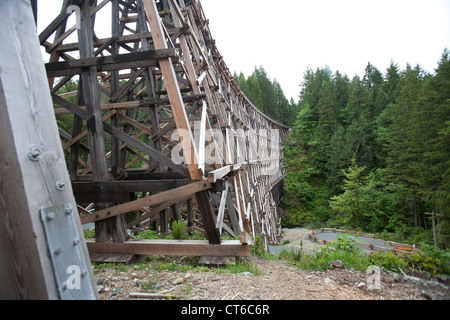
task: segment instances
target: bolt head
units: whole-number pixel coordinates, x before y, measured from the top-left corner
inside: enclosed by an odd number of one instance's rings
[[[47,221],[50,221],[54,219],[55,217],[55,213],[53,212],[49,212],[46,216]]]
[[[65,183],[61,181],[57,181],[56,184],[56,189],[60,191],[63,191],[65,187]]]
[[[33,148],[29,151],[28,156],[31,161],[39,161],[40,159],[41,152],[40,150],[36,148]]]

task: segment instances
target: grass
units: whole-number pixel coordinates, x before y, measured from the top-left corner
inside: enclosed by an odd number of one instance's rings
[[[256,264],[252,263],[245,262],[241,262],[237,261],[235,264],[231,264],[225,267],[221,267],[216,270],[216,272],[221,273],[228,273],[237,274],[241,273],[248,272],[256,276],[260,275],[261,273]]]
[[[352,268],[360,271],[365,272],[369,266],[375,265],[385,270],[396,272],[403,270],[410,274],[414,273],[429,274],[450,274],[449,259],[449,255],[447,251],[439,251],[430,249],[418,252],[408,253],[396,253],[389,251],[368,253],[359,248],[355,241],[355,237],[347,234],[339,235],[337,240],[327,244],[327,245],[311,254],[306,253],[302,248],[299,250],[283,250],[277,258],[285,260],[303,270],[319,270],[324,271],[332,268],[330,262],[336,260],[341,260],[346,268]]]
[[[445,274],[450,274],[450,252],[432,248],[416,253],[406,253],[380,252],[368,253],[362,250],[357,244],[353,235],[342,234],[338,236],[337,240],[327,245],[311,254],[304,251],[303,247],[295,250],[284,250],[277,257],[265,250],[264,242],[261,237],[257,237],[251,247],[251,255],[270,260],[283,260],[303,270],[327,270],[332,268],[330,261],[341,260],[346,268],[365,272],[369,266],[376,265],[385,270],[397,272],[401,269],[408,273]],[[102,264],[94,266],[94,273],[106,268],[113,268],[118,272],[125,271],[129,268],[136,270],[164,270],[193,273],[207,271],[222,273],[231,273],[235,274],[248,272],[256,276],[262,274],[256,264],[245,261],[237,261],[234,265],[218,268],[214,268],[198,265],[199,257],[180,257],[153,256],[145,258],[139,263],[129,266],[121,264]],[[139,235],[144,238],[158,236],[153,232],[149,231]]]

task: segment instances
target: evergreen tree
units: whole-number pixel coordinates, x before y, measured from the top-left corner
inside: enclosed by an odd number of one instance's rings
[[[338,217],[338,221],[341,225],[350,226],[355,229],[360,226],[360,219],[363,213],[368,211],[368,205],[371,201],[370,196],[374,186],[372,179],[373,179],[373,175],[366,175],[362,173],[366,170],[366,167],[359,167],[355,159],[353,159],[351,165],[348,169],[343,171],[345,177],[342,188],[343,192],[342,194],[332,197],[330,201],[330,206],[336,213]]]
[[[352,81],[351,86],[351,92],[348,104],[348,121],[350,124],[347,129],[346,133],[347,137],[346,141],[353,154],[352,156],[360,165],[368,167],[368,171],[372,170],[375,166],[375,158],[374,151],[375,147],[373,114],[372,112],[373,104],[370,91],[368,87],[364,85],[364,81],[361,81],[359,77],[355,76]]]
[[[330,141],[330,146],[328,154],[327,167],[327,183],[330,187],[334,195],[340,191],[342,183],[344,176],[342,168],[347,168],[350,166],[352,155],[352,153],[347,142],[347,136],[345,130],[343,126],[339,124],[333,136]]]
[[[398,65],[398,64],[393,61],[391,61],[389,68],[387,68],[385,78],[384,85],[383,87],[388,99],[387,104],[396,102],[397,92],[397,87],[400,81],[401,76],[400,75],[400,69]]]

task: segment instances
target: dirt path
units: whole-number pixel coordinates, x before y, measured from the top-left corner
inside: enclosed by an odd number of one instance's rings
[[[449,298],[449,290],[442,286],[432,286],[428,284],[405,281],[401,275],[381,274],[381,288],[377,290],[368,290],[367,285],[367,276],[361,272],[343,268],[326,271],[302,271],[282,260],[275,261],[262,259],[257,257],[246,258],[247,263],[254,264],[259,272],[256,276],[249,272],[234,274],[228,272],[220,273],[216,270],[179,271],[157,270],[151,262],[147,265],[129,266],[126,271],[120,271],[109,268],[94,270],[96,279],[99,285],[99,297],[106,300],[115,299],[121,300],[136,299],[134,293],[147,294],[146,299],[161,299],[170,297],[185,300],[341,300],[377,300],[381,299],[392,300],[417,300],[431,298],[436,299]],[[293,247],[300,247],[300,242],[308,231],[304,229],[285,230],[284,238],[290,239],[289,245]],[[174,265],[180,263],[183,258],[173,258]],[[313,250],[317,244],[311,242],[307,248]],[[307,241],[302,241],[305,250]]]
[[[296,248],[298,249],[302,247],[304,251],[312,252],[324,246],[308,239],[308,235],[310,234],[311,230],[302,228],[296,228],[290,229],[284,228],[282,231],[282,237],[283,241],[288,239],[289,243],[285,246]]]

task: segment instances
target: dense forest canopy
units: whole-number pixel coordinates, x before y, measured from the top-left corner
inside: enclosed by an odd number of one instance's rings
[[[355,76],[351,79],[346,75],[327,67],[306,70],[300,87],[299,102],[287,101],[278,82],[271,80],[262,67],[258,68],[247,78],[242,74],[235,74],[236,81],[250,101],[257,107],[273,119],[290,126],[292,133],[284,149],[287,174],[285,182],[284,217],[282,222],[286,226],[343,227],[372,232],[394,233],[405,238],[409,236],[424,237],[426,242],[433,242],[430,216],[424,213],[436,211],[442,214],[438,226],[440,247],[449,246],[450,182],[450,56],[446,48],[433,73],[427,72],[420,67],[408,65],[403,70],[393,61],[383,73],[368,62],[363,76]]]

